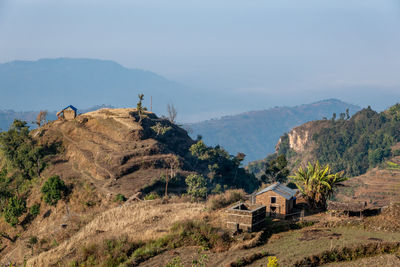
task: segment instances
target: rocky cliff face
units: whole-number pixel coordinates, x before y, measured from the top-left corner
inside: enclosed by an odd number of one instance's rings
[[[329,121],[325,120],[318,121],[313,121],[306,123],[294,128],[289,132],[285,135],[281,137],[276,147],[276,151],[282,148],[282,146],[286,146],[291,149],[295,152],[299,153],[308,151],[312,147],[313,143],[312,136],[316,133],[320,131],[321,129],[329,126]]]
[[[306,146],[309,141],[310,134],[310,131],[308,130],[301,131],[301,129],[294,129],[288,133],[289,143],[290,148],[297,152],[300,152],[304,151]]]

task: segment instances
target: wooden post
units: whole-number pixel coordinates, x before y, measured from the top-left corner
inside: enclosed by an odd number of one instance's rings
[[[168,184],[169,180],[168,175],[168,169],[166,169],[165,178],[166,183],[165,192],[165,196],[167,199],[168,195]]]

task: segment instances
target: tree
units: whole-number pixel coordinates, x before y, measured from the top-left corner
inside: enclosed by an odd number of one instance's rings
[[[188,187],[187,190],[188,194],[192,196],[195,199],[203,199],[206,197],[207,193],[207,183],[206,179],[202,176],[197,174],[190,174],[190,175],[186,177],[185,181]]]
[[[39,127],[44,124],[46,123],[47,111],[40,111],[38,115],[37,114],[36,123],[38,127]]]
[[[249,192],[251,192],[259,186],[259,180],[254,175],[249,173],[242,167],[240,165],[245,156],[244,154],[240,153],[236,156],[231,155],[220,146],[210,147],[206,146],[202,140],[200,140],[189,148],[194,161],[193,163],[204,170],[213,185],[219,184],[225,188],[242,188]]]
[[[139,101],[137,104],[137,110],[139,117],[139,124],[140,124],[143,118],[143,112],[145,109],[142,104],[142,102],[144,99],[144,94],[140,94],[138,95]]]
[[[168,104],[167,107],[168,114],[168,118],[171,123],[175,123],[175,120],[177,116],[177,111],[174,105],[172,104]]]
[[[289,174],[289,171],[287,167],[288,163],[286,158],[284,154],[282,154],[270,160],[271,161],[266,162],[265,171],[264,175],[261,178],[263,182],[267,183],[274,182],[278,182],[282,183],[287,181],[287,178]]]
[[[347,107],[346,112],[346,120],[349,120],[350,118],[349,110]]]
[[[336,119],[336,113],[333,113],[332,115],[332,119],[330,120],[335,121]]]
[[[158,121],[155,125],[150,127],[156,134],[157,136],[161,135],[162,136],[168,132],[168,131],[172,129],[172,127],[170,126],[164,126],[159,122]]]
[[[165,188],[165,197],[169,196],[168,195],[168,184],[170,180],[174,177],[175,177],[175,170],[180,167],[180,162],[178,158],[176,156],[172,156],[172,157],[166,159],[166,163],[169,165],[170,169],[170,174],[169,176],[166,170],[165,183],[166,183]]]
[[[15,120],[8,131],[0,133],[0,148],[3,154],[8,161],[23,174],[24,177],[28,179],[39,175],[45,164],[44,163],[43,158],[47,152],[46,151],[47,148],[38,144],[29,134],[29,128],[26,122],[18,120]]]
[[[318,161],[314,164],[308,163],[308,166],[304,169],[300,167],[292,178],[294,182],[302,194],[309,204],[311,208],[325,210],[327,200],[333,195],[335,188],[348,179],[344,176],[344,172],[331,173],[331,168],[328,164],[322,167]]]
[[[55,206],[60,199],[64,196],[65,196],[68,190],[67,189],[63,180],[62,181],[58,175],[53,175],[45,182],[41,190],[43,197],[44,201],[49,204]]]
[[[26,200],[17,196],[13,196],[8,199],[7,204],[4,209],[3,211],[6,222],[10,224],[10,225],[14,227],[19,223],[19,219],[18,219],[22,214],[26,212]]]

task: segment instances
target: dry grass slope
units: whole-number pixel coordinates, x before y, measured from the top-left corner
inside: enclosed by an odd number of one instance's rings
[[[195,218],[201,214],[204,209],[204,205],[195,203],[181,203],[165,204],[155,201],[147,201],[139,203],[117,207],[104,212],[91,221],[76,234],[53,249],[42,253],[37,256],[32,258],[27,261],[27,266],[48,266],[62,262],[75,253],[81,248],[90,243],[94,243],[105,239],[127,235],[132,239],[145,241],[157,238],[165,234],[172,225],[176,222]]]

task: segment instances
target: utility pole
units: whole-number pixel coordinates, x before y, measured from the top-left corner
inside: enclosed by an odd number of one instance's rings
[[[151,101],[150,110],[152,113],[152,97],[151,95]]]

